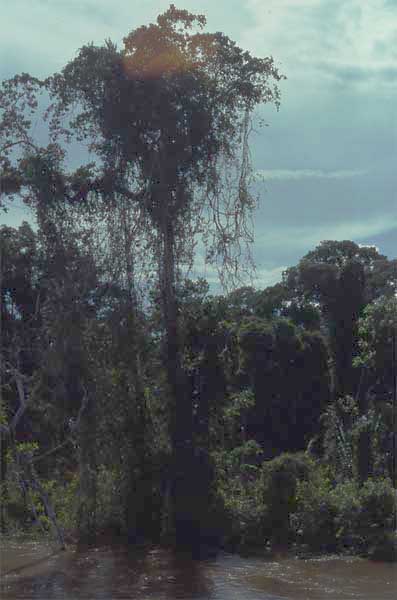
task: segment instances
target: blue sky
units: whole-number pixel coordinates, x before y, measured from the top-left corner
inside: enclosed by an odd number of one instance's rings
[[[177,7],[207,15],[207,31],[223,31],[243,47],[258,56],[272,55],[287,80],[281,84],[282,104],[278,113],[270,106],[261,107],[257,113],[270,125],[251,137],[251,145],[254,167],[262,176],[260,205],[255,215],[255,237],[254,252],[257,268],[256,286],[269,285],[278,280],[283,269],[298,262],[301,256],[324,239],[352,239],[363,244],[374,244],[391,259],[397,256],[397,0],[180,0],[173,0]],[[16,0],[8,4],[3,0],[0,46],[0,79],[25,71],[39,77],[44,77],[59,69],[74,56],[78,48],[91,41],[100,45],[107,37],[119,43],[131,29],[152,21],[169,7],[170,0]],[[16,224],[25,214],[19,207],[0,217],[2,222]],[[211,280],[211,270],[205,272]]]

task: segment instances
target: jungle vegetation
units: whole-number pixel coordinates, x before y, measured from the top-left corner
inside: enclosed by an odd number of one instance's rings
[[[283,274],[281,282],[262,290],[242,284],[251,264],[250,245],[254,239],[249,220],[255,208],[248,141],[255,106],[267,102],[279,106],[278,82],[283,78],[271,58],[254,58],[222,33],[205,33],[205,18],[171,6],[155,23],[132,30],[120,50],[109,40],[103,46],[85,45],[61,71],[42,81],[25,73],[3,82],[0,91],[0,207],[5,208],[18,197],[31,208],[33,222],[1,229],[1,409],[1,531],[53,529],[62,546],[68,538],[87,544],[105,536],[120,537],[130,544],[151,540],[199,552],[201,548],[242,548],[302,544],[318,550],[348,549],[390,558],[394,547],[396,501],[395,460],[397,288],[397,261],[352,241],[324,241]],[[206,280],[188,278],[200,238],[206,260],[218,269],[223,294],[211,294]],[[47,137],[43,146],[35,139],[33,125],[38,118]]]

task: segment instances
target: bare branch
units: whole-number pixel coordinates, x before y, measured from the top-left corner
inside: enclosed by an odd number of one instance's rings
[[[10,429],[14,432],[19,421],[26,410],[27,406],[27,400],[25,392],[24,383],[24,379],[27,379],[19,371],[14,368],[11,368],[15,382],[16,382],[20,404],[14,416],[11,421],[10,425]]]
[[[21,139],[13,142],[10,142],[0,147],[0,153],[4,152],[13,147],[19,145],[26,145],[31,147],[35,150],[39,149],[38,148],[34,143],[27,139]]]
[[[0,425],[0,430],[2,434],[9,436],[15,432],[17,425],[27,408],[28,402],[25,391],[24,385],[24,381],[29,381],[29,378],[21,374],[19,370],[15,369],[13,366],[7,363],[5,365],[8,371],[12,373],[14,381],[15,381],[17,388],[19,400],[19,405],[17,410],[10,422],[9,425]]]

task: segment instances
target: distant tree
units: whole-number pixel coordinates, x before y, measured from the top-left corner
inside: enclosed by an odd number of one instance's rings
[[[394,391],[395,357],[395,340],[397,329],[397,297],[382,297],[377,299],[366,307],[359,323],[359,345],[360,353],[356,360],[356,365],[362,365],[369,370],[368,387],[370,393],[391,403]]]
[[[307,298],[295,293],[294,290],[289,288],[283,281],[272,286],[267,287],[262,291],[257,293],[255,304],[255,314],[260,317],[265,318],[270,318],[278,316],[282,316],[290,319],[297,325],[309,330],[320,330],[320,312],[317,306],[310,302]]]
[[[397,416],[397,408],[394,404],[396,389],[397,355],[397,298],[392,296],[382,296],[366,307],[362,317],[359,322],[359,354],[356,360],[356,365],[363,370],[361,395],[365,397],[367,404],[374,407],[377,414],[381,415],[385,430],[383,446],[379,449],[383,456],[387,458],[389,474],[395,483],[395,474],[393,464],[393,452],[396,452],[396,437],[395,424]]]
[[[351,241],[324,241],[314,250],[305,255],[296,267],[289,268],[284,275],[284,283],[294,296],[318,306],[321,310],[323,324],[327,333],[332,361],[334,396],[354,395],[358,392],[359,374],[353,367],[353,360],[358,352],[358,321],[366,305],[374,299],[374,295],[385,289],[392,291],[397,282],[392,275],[393,269],[386,257],[380,254],[376,248],[361,246]]]
[[[252,437],[261,444],[267,456],[272,457],[284,451],[304,450],[311,438],[319,432],[319,418],[328,401],[329,391],[327,352],[321,334],[303,331],[284,318],[279,318],[269,321],[251,317],[243,320],[238,330],[238,343],[240,355],[240,369],[243,376],[242,381],[253,390],[255,398],[255,407],[248,412],[245,423],[247,436]]]

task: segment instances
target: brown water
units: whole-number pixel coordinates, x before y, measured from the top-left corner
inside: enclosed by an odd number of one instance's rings
[[[123,547],[107,546],[81,551],[70,549],[65,552],[54,551],[53,547],[41,543],[4,541],[1,547],[1,581],[0,600],[30,599],[45,600],[59,599],[68,600],[126,599],[141,600],[331,600],[357,599],[362,600],[395,600],[397,596],[397,565],[371,562],[357,558],[327,558],[304,560],[291,557],[281,557],[271,560],[260,558],[248,558],[222,553],[216,558],[200,562],[174,555],[170,551],[155,546],[146,550],[129,550]]]

